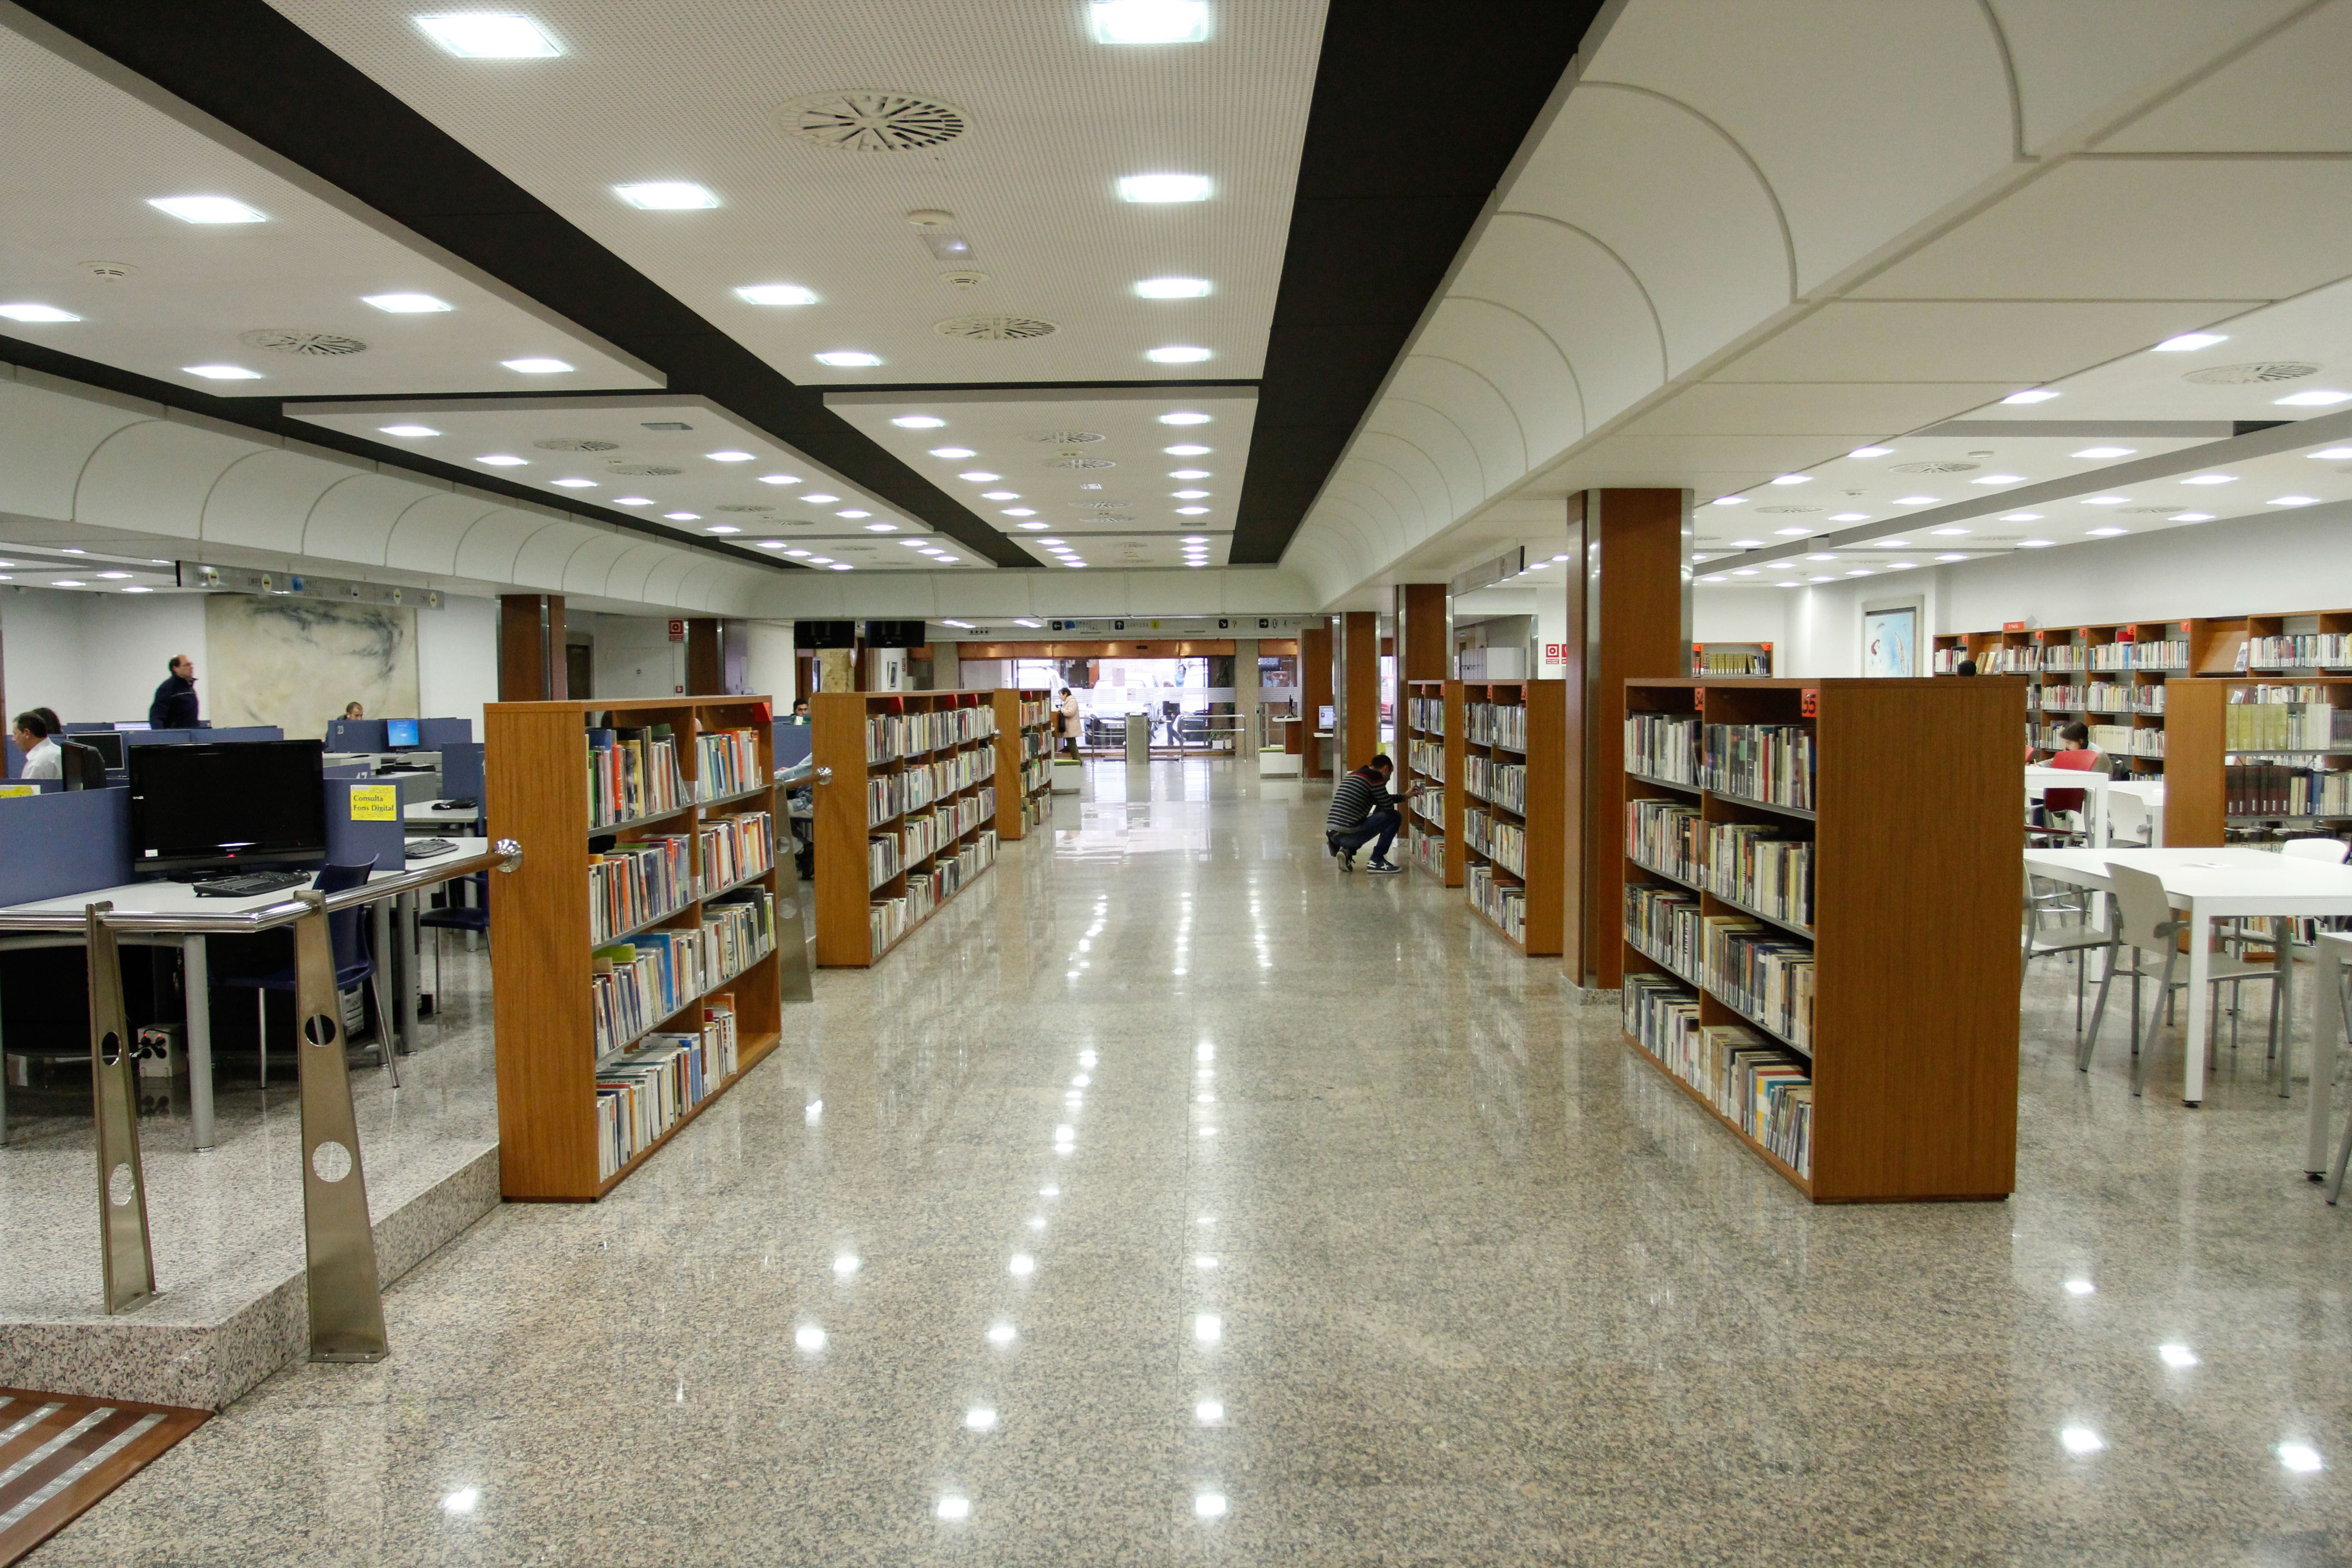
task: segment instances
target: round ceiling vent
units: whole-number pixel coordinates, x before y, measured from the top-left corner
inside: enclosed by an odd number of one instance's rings
[[[1759,513],[1775,515],[1813,513],[1822,511],[1825,508],[1815,506],[1790,505],[1759,507],[1757,510]]]
[[[978,342],[1017,342],[1033,340],[1054,334],[1058,329],[1055,323],[1034,318],[1001,315],[979,315],[948,319],[934,323],[932,331],[943,336]]]
[[[1102,433],[1074,429],[1055,429],[1031,433],[1025,438],[1034,443],[1064,446],[1088,444],[1101,441],[1106,438]]]
[[[1045,460],[1042,466],[1051,468],[1087,470],[1106,469],[1118,466],[1114,460],[1065,454],[1059,457]]]
[[[1909,474],[1946,474],[1969,472],[1977,469],[1982,466],[1975,461],[1954,460],[1923,461],[1890,466],[1890,471]]]
[[[1089,500],[1066,504],[1077,510],[1097,511],[1130,510],[1134,503],[1125,500]]]
[[[2231,365],[2215,366],[2187,373],[2182,379],[2194,384],[2214,385],[2241,385],[2268,384],[2304,378],[2317,374],[2322,367],[2307,362],[2258,362]]]
[[[625,461],[614,461],[608,466],[614,474],[634,477],[665,477],[679,475],[683,470],[679,467]]]
[[[341,357],[365,353],[369,345],[362,340],[334,333],[291,329],[256,329],[239,334],[239,342],[249,347],[267,352],[306,357]]]
[[[774,122],[787,136],[837,150],[887,153],[927,150],[962,137],[969,126],[964,111],[951,105],[912,94],[885,89],[856,89],[819,92],[794,99],[775,110]]]
[[[537,440],[532,443],[535,448],[543,450],[598,453],[614,451],[620,448],[620,443],[605,439],[559,437]]]
[[[713,510],[719,512],[761,514],[772,512],[777,510],[773,505],[756,503],[731,503],[716,506]]]
[[[989,275],[983,271],[973,269],[951,269],[939,274],[940,281],[959,289],[971,289],[987,282]]]

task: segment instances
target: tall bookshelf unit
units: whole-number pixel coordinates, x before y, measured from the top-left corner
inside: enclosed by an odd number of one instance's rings
[[[824,967],[866,967],[874,963],[995,863],[1002,791],[1020,784],[999,776],[996,694],[978,691],[818,694],[813,703],[813,757],[820,782],[815,790],[817,963]],[[910,722],[929,724],[945,732],[904,743],[887,740],[885,731]],[[909,806],[904,797],[918,783],[926,796]],[[894,908],[902,921],[889,930]]]
[[[1565,681],[1556,680],[1456,682],[1462,706],[1460,767],[1462,820],[1458,838],[1464,858],[1463,883],[1472,906],[1527,956],[1560,954],[1565,922],[1567,714]]]
[[[996,726],[996,829],[1000,841],[1018,841],[1045,818],[1051,793],[1050,692],[1041,689],[1007,689],[990,693]]]
[[[1624,1009],[1628,1044],[1815,1203],[2000,1199],[2014,1188],[2018,1020],[2016,725],[2021,681],[1922,679],[1634,679],[1627,681]],[[1919,779],[1937,780],[1932,805],[1923,809]]]
[[[1463,782],[1465,755],[1463,687],[1455,680],[1406,681],[1405,742],[1402,762],[1403,787],[1396,792],[1405,799],[1406,855],[1410,864],[1451,888],[1464,885]]]
[[[1962,658],[1974,658],[1980,675],[2019,675],[2027,680],[2026,739],[2041,760],[2059,750],[2057,731],[2075,721],[2089,726],[2095,744],[2136,777],[2161,776],[2166,767],[2169,688],[2203,668],[2197,659],[2213,654],[2211,622],[2153,621],[2061,628],[2011,626],[1999,632],[1943,635],[1935,637],[1934,674],[1952,675]]]
[[[773,931],[774,865],[721,884],[705,880],[704,831],[756,811],[776,814],[770,700],[730,696],[603,701],[500,702],[485,707],[485,766],[488,831],[532,847],[515,873],[490,879],[491,917],[499,942],[494,1006],[502,1194],[509,1201],[593,1201],[614,1188],[775,1047],[781,1035],[781,990]],[[706,978],[673,1010],[600,1057],[597,1047],[594,953],[638,932],[699,931],[708,901],[749,888],[772,895],[767,944],[725,978]],[[598,1080],[630,1044],[662,1032],[692,1032],[701,1022],[700,1005],[721,995],[732,995],[736,1067],[608,1173],[601,1157]],[[685,902],[599,939],[592,923],[592,839],[612,837],[618,847],[666,836],[683,836],[694,848]],[[683,785],[678,805],[599,826],[593,816],[589,715],[624,731],[668,727]],[[757,783],[700,800],[701,750],[697,737],[750,730],[756,741]]]

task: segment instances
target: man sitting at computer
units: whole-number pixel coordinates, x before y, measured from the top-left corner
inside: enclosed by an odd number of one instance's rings
[[[62,754],[55,742],[51,740],[46,721],[37,712],[28,711],[18,715],[14,722],[14,741],[24,760],[22,777],[26,779],[62,779]]]

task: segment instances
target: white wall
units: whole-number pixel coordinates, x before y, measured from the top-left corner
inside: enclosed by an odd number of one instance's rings
[[[129,596],[15,587],[0,596],[0,666],[11,714],[38,706],[49,707],[67,721],[145,720],[155,686],[167,678],[170,658],[184,652],[196,661],[201,703],[207,664],[204,595],[195,594]]]
[[[747,677],[750,693],[770,697],[778,713],[789,713],[793,700],[796,670],[791,623],[753,621],[748,623]]]
[[[959,670],[958,685],[962,690],[992,690],[1014,685],[1014,660],[982,660],[959,658],[957,662]]]
[[[493,600],[447,595],[441,610],[419,609],[415,615],[420,716],[471,720],[477,740],[484,735],[482,706],[498,700],[499,633],[499,607]]]
[[[1777,651],[1788,640],[1791,592],[1770,588],[1699,588],[1693,592],[1693,639],[1699,642],[1773,643]]]
[[[593,668],[594,698],[612,699],[671,696],[683,689],[686,678],[686,646],[669,641],[667,618],[597,615],[589,627],[594,638]]]

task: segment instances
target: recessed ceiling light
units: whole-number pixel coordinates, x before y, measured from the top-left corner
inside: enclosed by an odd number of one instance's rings
[[[1213,291],[1209,280],[1189,278],[1171,277],[1140,280],[1133,286],[1133,292],[1140,298],[1158,300],[1190,299],[1206,297]]]
[[[2302,495],[2287,495],[2270,499],[2267,504],[2278,506],[2298,507],[2317,503],[2317,498]]]
[[[734,534],[740,531],[737,526],[729,524],[710,524],[706,529],[707,532],[718,535]]]
[[[415,22],[436,44],[451,54],[465,58],[541,58],[560,56],[563,51],[538,23],[523,16],[490,13],[464,13],[417,16]]]
[[[1150,45],[1202,41],[1207,37],[1209,19],[1207,0],[1095,0],[1089,7],[1089,26],[1096,41],[1108,45]]]
[[[1160,363],[1191,363],[1203,362],[1213,357],[1212,351],[1202,347],[1188,345],[1169,345],[1147,351],[1145,356],[1149,361]]]
[[[1784,537],[1798,537],[1809,535],[1811,531],[1806,526],[1793,526],[1774,531],[1778,536]]]
[[[2000,521],[2016,522],[2027,522],[2043,520],[2042,514],[2026,511],[2001,515]]]
[[[2009,474],[1996,474],[1977,478],[1969,482],[1979,485],[2003,485],[2020,482],[2024,477]]]
[[[655,504],[652,498],[638,496],[615,498],[614,504],[625,506],[642,506]]]
[[[733,291],[746,302],[767,306],[803,306],[818,302],[818,297],[810,289],[803,286],[784,283],[773,283],[739,287]]]
[[[436,437],[442,433],[423,425],[405,424],[379,427],[380,433],[404,438],[421,438]]]
[[[929,455],[938,458],[953,460],[969,458],[976,455],[972,449],[961,447],[945,447],[930,449]]]
[[[1835,581],[1834,576],[1830,574],[1818,574],[1808,577],[1808,581],[1814,583],[1826,583]]]
[[[1849,577],[1865,577],[1874,574],[1873,570],[1868,568],[1857,568],[1847,571],[1844,574]]]
[[[1163,448],[1164,453],[1171,456],[1181,457],[1196,457],[1209,454],[1213,449],[1205,446],[1187,444],[1181,444]]]
[[[488,466],[502,467],[528,466],[528,460],[513,455],[506,454],[494,454],[478,457],[476,461]]]
[[[782,549],[784,545],[784,542],[781,540],[764,540],[758,542],[760,547],[765,549]]]
[[[1041,545],[1048,547],[1057,547],[1063,545],[1065,542],[1057,538],[1045,538],[1036,542]]]
[[[1706,583],[1721,583],[1727,580],[1723,574],[1716,574],[1704,576],[1699,580]]]
[[[1849,511],[1831,515],[1830,521],[1840,522],[1857,522],[1870,520],[1871,514]]]
[[[826,504],[837,501],[842,498],[833,494],[821,492],[806,492],[800,500],[810,504]]]
[[[1205,515],[1212,510],[1202,506],[1192,505],[1174,509],[1178,515],[1192,516]]]
[[[632,206],[646,210],[681,210],[714,208],[719,205],[719,198],[707,188],[690,182],[652,182],[614,186],[614,193]]]
[[[2113,537],[2128,533],[2128,530],[2119,527],[2106,526],[2087,531],[2090,537]]]
[[[96,574],[97,577],[102,580],[126,580],[131,577],[131,574],[121,571],[106,571]]]
[[[53,585],[60,587],[78,587],[86,585],[82,580],[60,578],[53,580]]]
[[[146,586],[133,584],[123,587],[121,592],[128,594],[146,594],[153,591]]]
[[[575,368],[569,363],[557,359],[542,357],[527,357],[500,362],[505,367],[521,374],[546,374],[570,373]]]
[[[1730,542],[1733,547],[1739,549],[1758,548],[1762,546],[1765,542],[1759,539],[1739,539]]]
[[[228,197],[213,195],[185,195],[173,197],[150,199],[147,205],[190,224],[209,225],[257,223],[267,221],[264,214],[242,202]]]
[[[1204,568],[1208,563],[1205,559],[1198,558],[1187,558],[1186,564],[1192,568]]]
[[[834,367],[851,368],[879,366],[883,362],[879,356],[861,351],[834,351],[816,353],[813,357],[819,363]]]
[[[808,557],[810,563],[816,565],[828,565],[833,564],[831,558],[813,554]]]
[[[2293,394],[2274,400],[2275,405],[2291,406],[2328,406],[2352,400],[2352,394],[2333,390],[2320,389]]]
[[[49,305],[31,302],[0,304],[0,317],[24,323],[47,324],[75,322],[83,320],[80,316]]]
[[[1207,498],[1211,492],[1195,489],[1189,489],[1170,493],[1173,499],[1187,500],[1199,500]]]
[[[1713,500],[1712,505],[1730,507],[1747,504],[1748,498],[1738,495],[1727,495],[1717,498]]]
[[[1832,562],[1837,558],[1833,553],[1826,552],[1820,552],[1807,555],[1806,559],[1817,562]]]
[[[2050,547],[2053,542],[2041,539],[2028,539],[2021,542],[2021,548],[2042,548]]]
[[[1891,539],[1875,542],[1880,548],[1908,548],[1908,542],[1901,539]]]
[[[2137,449],[2126,447],[2114,446],[2095,446],[2071,454],[2074,458],[2088,459],[2107,459],[2133,455]]]
[[[2305,454],[2308,458],[2319,460],[2340,461],[2352,460],[2352,447],[2335,447]]]
[[[1010,508],[1003,510],[1003,515],[1018,518],[1033,517],[1036,515],[1034,509],[1023,508]]]
[[[1863,447],[1852,450],[1846,455],[1854,458],[1873,458],[1893,454],[1894,449],[1882,447]]]
[[[1943,553],[1936,556],[1937,561],[1942,563],[1961,562],[1969,559],[1968,555],[1961,553]]]
[[[1171,471],[1168,477],[1181,480],[1203,479],[1212,477],[1210,471],[1197,468],[1186,468]]]
[[[853,563],[828,563],[830,569],[837,571],[850,571],[855,569]]]
[[[1730,574],[1736,576],[1753,576],[1757,574],[1757,570],[1753,568],[1739,568],[1734,570]]]
[[[2010,395],[2001,399],[2001,403],[2011,405],[2038,404],[2057,398],[2061,394],[2046,389],[2030,389]]]
[[[597,482],[582,478],[573,477],[557,479],[548,482],[557,487],[573,489],[597,488]]]
[[[1913,569],[1913,563],[1903,562],[1887,563],[1885,569],[1888,571],[1901,571]]]
[[[2193,485],[2218,485],[2236,482],[2237,476],[2222,474],[2209,474],[2190,477],[2180,481],[2185,484]]]
[[[1922,495],[1915,495],[1898,498],[1895,504],[1905,505],[1927,505],[1936,503],[1937,498]]]
[[[397,292],[362,297],[362,302],[385,312],[399,314],[447,312],[455,308],[430,294]]]
[[[1019,492],[1004,490],[982,491],[982,499],[1000,501],[1018,500],[1022,498]]]
[[[760,476],[760,482],[775,486],[792,486],[803,482],[796,477],[780,473]]]
[[[667,520],[677,521],[699,521],[701,515],[689,511],[675,511],[663,514]]]
[[[1016,525],[1019,529],[1032,531],[1041,530],[1050,525],[1045,523],[1033,521],[1024,521]]]
[[[2176,353],[2200,350],[2228,341],[2227,335],[2205,332],[2189,332],[2171,337],[2154,346],[2154,352]]]
[[[1176,411],[1158,416],[1158,422],[1172,426],[1195,426],[1211,422],[1212,416],[1199,411]],[[1172,455],[1188,455],[1193,451],[1206,452],[1207,448],[1170,447],[1166,449]]]
[[[2081,504],[2095,506],[2107,506],[2126,504],[2129,498],[2121,496],[2109,495],[2082,499]]]
[[[183,373],[211,380],[232,380],[262,379],[261,374],[236,364],[216,363],[183,367]]]
[[[1776,486],[1795,486],[1812,481],[1811,475],[1791,473],[1780,475],[1769,481]]]
[[[941,427],[945,425],[944,419],[936,416],[919,415],[894,416],[889,422],[898,427],[909,429],[932,429]]]
[[[857,521],[872,516],[869,510],[856,509],[845,509],[835,514],[844,520]]]
[[[960,473],[957,477],[967,481],[977,482],[991,482],[1000,479],[1002,476],[992,471],[975,469]]]
[[[2193,511],[2185,511],[2170,516],[2168,520],[2175,522],[2194,523],[2213,520],[2214,514]]]
[[[1970,531],[1968,528],[1958,526],[1946,526],[1931,530],[1932,533],[1940,537],[1952,537],[1965,535]]]
[[[919,552],[925,555],[932,557],[944,556],[947,552],[936,548],[926,548]]]
[[[796,558],[807,557],[813,552],[803,548],[789,548],[784,552],[787,556]]]
[[[1206,176],[1181,174],[1155,174],[1120,177],[1116,184],[1121,200],[1140,204],[1163,204],[1203,201],[1210,195],[1211,183]]]
[[[709,460],[725,463],[733,463],[751,460],[754,454],[732,449],[728,449],[706,454]]]

